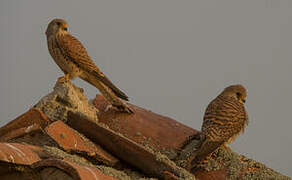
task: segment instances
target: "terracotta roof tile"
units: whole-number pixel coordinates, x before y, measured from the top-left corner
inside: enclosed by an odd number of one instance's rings
[[[92,167],[82,166],[67,160],[53,159],[47,159],[38,162],[32,165],[33,168],[48,167],[56,167],[62,170],[71,175],[73,179],[88,180],[96,180],[100,179],[105,180],[116,180],[116,178],[103,174],[101,171],[96,168]]]
[[[0,161],[24,165],[30,165],[40,160],[41,160],[37,152],[40,152],[41,150],[42,149],[36,146],[28,145],[27,145],[16,143],[0,143]]]
[[[0,128],[0,173],[0,178],[15,179],[25,179],[33,174],[36,178],[43,177],[50,177],[55,172],[55,177],[63,179],[68,176],[68,179],[95,179],[114,180],[115,178],[105,174],[113,174],[116,178],[118,173],[119,174],[130,179],[133,174],[143,177],[156,177],[169,180],[187,179],[189,180],[194,179],[194,175],[200,180],[218,179],[218,180],[232,177],[228,172],[236,172],[232,176],[238,178],[255,177],[265,177],[264,179],[271,177],[284,177],[261,164],[242,157],[225,148],[220,148],[213,158],[207,171],[201,170],[195,171],[193,175],[189,172],[179,166],[185,167],[184,163],[196,147],[198,140],[194,138],[199,132],[182,124],[170,118],[156,114],[152,112],[136,106],[130,105],[136,114],[130,114],[121,113],[112,109],[104,112],[109,103],[101,96],[97,96],[94,102],[95,106],[100,110],[99,115],[100,122],[93,121],[84,114],[80,114],[69,111],[68,116],[68,125],[61,121],[52,122],[40,111],[34,108],[25,113],[6,125]],[[102,166],[100,165],[97,170],[96,165],[102,162],[108,166]],[[56,109],[52,108],[50,112],[54,113]],[[107,167],[112,165],[116,168]],[[85,137],[79,133],[84,133]],[[38,146],[29,145],[27,144],[33,144]],[[116,169],[118,166],[120,171]],[[110,154],[111,152],[115,157]]]
[[[24,134],[40,128],[40,127],[44,128],[45,126],[51,122],[42,112],[37,109],[33,108],[28,111],[14,120],[10,122],[4,126],[0,128],[0,141],[6,141],[10,139],[15,138]]]
[[[82,153],[86,153],[87,156],[92,157],[102,162],[107,165],[112,166],[113,166],[120,161],[108,153],[99,146],[95,144],[85,137],[61,121],[56,121],[45,128],[46,133],[59,144],[59,146],[63,148],[65,150],[70,152],[72,151]]]
[[[162,155],[155,152],[150,148],[145,147],[116,132],[115,132],[103,124],[97,123],[78,113],[70,112],[68,114],[68,121],[69,125],[77,130],[82,133],[94,142],[101,144],[105,148],[118,157],[128,163],[138,168],[147,174],[152,175],[156,177],[165,178],[164,172],[167,171],[179,177],[187,177],[192,180],[195,177],[189,173],[181,168],[177,166],[165,156]]]
[[[122,134],[132,140],[140,144],[150,146],[155,149],[161,152],[165,152],[171,158],[172,158],[169,152],[176,152],[188,141],[189,137],[198,134],[198,131],[195,130],[172,119],[152,112],[136,106],[130,105],[135,112],[135,114],[130,115],[123,113],[115,112],[115,110],[111,109],[105,112],[106,107],[108,106],[108,102],[101,95],[97,95],[93,102],[95,106],[99,109],[99,120],[109,126],[113,130]]]
[[[20,174],[25,174],[25,171],[27,171],[27,168],[33,169],[28,172],[34,171],[37,173],[41,172],[37,168],[43,168],[54,167],[66,172],[74,179],[87,180],[94,180],[98,179],[111,180],[116,180],[113,177],[106,175],[102,172],[96,168],[80,165],[77,164],[65,159],[64,160],[51,158],[47,159],[41,159],[40,154],[43,154],[43,149],[40,147],[24,144],[14,143],[0,143],[0,163],[1,161],[0,170],[1,170],[0,177],[2,178],[10,172],[16,172],[18,171],[23,173]],[[20,168],[20,171],[16,168],[17,169],[13,168],[20,165],[24,165],[26,168]],[[10,167],[10,170],[5,170],[5,167]],[[16,166],[11,166],[13,164]],[[48,156],[45,157],[48,158]]]
[[[195,172],[195,175],[197,179],[202,180],[215,180],[213,179],[220,180],[225,180],[227,176],[227,172],[226,169],[222,169],[222,170],[211,171],[207,172],[209,171],[200,170]]]
[[[9,140],[24,136],[24,135],[29,134],[33,132],[41,130],[40,129],[40,125],[38,124],[33,124],[27,127],[20,128],[13,130],[12,130],[4,135],[0,137],[1,141],[6,142],[4,141],[9,141]]]

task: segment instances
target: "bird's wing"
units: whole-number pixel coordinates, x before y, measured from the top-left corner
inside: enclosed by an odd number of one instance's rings
[[[208,155],[215,151],[219,147],[226,142],[231,138],[240,133],[244,128],[247,123],[247,114],[245,110],[243,105],[236,102],[231,99],[227,99],[221,100],[217,98],[211,102],[208,106],[206,110],[202,127],[202,133],[205,138],[202,143],[199,149],[195,153],[196,159],[199,160],[204,159]]]
[[[202,160],[206,157],[213,152],[223,144],[224,144],[224,141],[214,141],[207,139],[205,139],[202,143],[200,147],[196,152],[195,150],[195,162]]]
[[[202,132],[211,139],[215,141],[226,141],[230,138],[242,131],[246,125],[248,121],[247,114],[243,105],[231,98],[227,97],[222,100],[217,98],[210,103],[207,108],[204,117],[202,128]]]
[[[86,50],[82,44],[78,39],[73,36],[69,34],[65,34],[58,37],[57,40],[58,45],[64,55],[66,56],[80,67],[80,68],[89,73],[91,73],[104,84],[110,88],[117,96],[125,100],[128,100],[128,96],[116,87],[99,69],[94,63],[89,56]]]
[[[82,44],[78,39],[73,36],[69,34],[64,34],[66,35],[58,35],[56,39],[59,47],[64,55],[66,56],[84,70],[88,72],[95,71],[97,71],[101,73],[102,74],[98,68],[91,59],[88,54],[86,50]]]

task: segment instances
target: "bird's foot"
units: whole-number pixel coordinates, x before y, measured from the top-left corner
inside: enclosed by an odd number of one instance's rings
[[[134,113],[133,109],[129,107],[126,103],[123,103],[123,106],[118,107],[119,110],[130,114]]]
[[[108,110],[113,109],[117,111],[125,112],[131,114],[135,112],[126,104],[124,102],[123,105],[107,105],[106,109],[105,107],[105,112],[110,111]]]
[[[68,83],[70,79],[70,75],[68,74],[64,75],[66,76],[62,76],[58,78],[57,82],[60,83]]]

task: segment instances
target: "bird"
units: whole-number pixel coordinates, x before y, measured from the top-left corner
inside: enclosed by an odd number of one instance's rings
[[[246,100],[247,92],[245,88],[239,84],[237,85],[232,85],[226,88],[213,100],[210,103],[206,108],[201,129],[200,137],[200,141],[197,150],[195,150],[189,161],[189,165],[186,169],[191,170],[197,169],[196,165],[203,161],[207,158],[218,148],[223,145],[230,144],[234,141],[239,134],[244,132],[245,127],[248,125],[248,115],[245,109],[244,104]]]
[[[65,75],[59,78],[59,81],[63,82],[67,82],[76,78],[79,77],[97,88],[110,103],[110,106],[116,108],[121,111],[129,113],[133,113],[133,110],[122,100],[128,101],[128,96],[114,85],[94,63],[88,54],[85,48],[79,40],[68,32],[68,24],[64,19],[60,19],[56,18],[56,19],[51,20],[47,27],[46,31],[47,43],[49,52],[55,62],[60,68],[64,73]]]

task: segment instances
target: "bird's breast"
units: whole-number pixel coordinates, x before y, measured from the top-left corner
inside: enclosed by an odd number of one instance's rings
[[[53,59],[60,68],[65,74],[69,73],[70,74],[70,78],[72,79],[78,76],[82,73],[81,69],[73,62],[70,59],[70,58],[63,54],[62,49],[58,46],[56,38],[52,37],[49,37],[47,41],[49,51]]]

